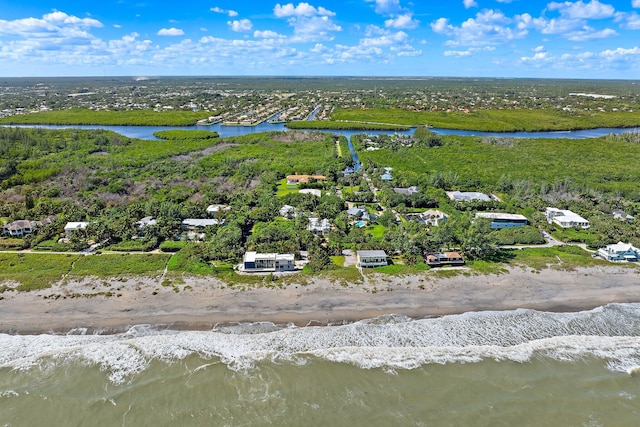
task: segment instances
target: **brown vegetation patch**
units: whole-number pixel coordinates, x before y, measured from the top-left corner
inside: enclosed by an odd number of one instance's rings
[[[280,142],[287,142],[310,141],[323,141],[325,137],[324,133],[315,132],[309,133],[311,132],[291,131],[287,131],[274,135],[273,140]]]
[[[182,161],[191,160],[197,157],[207,156],[213,153],[221,150],[238,146],[238,144],[226,143],[222,143],[214,146],[208,147],[204,149],[191,152],[186,154],[174,156],[173,155],[171,159],[175,161]]]

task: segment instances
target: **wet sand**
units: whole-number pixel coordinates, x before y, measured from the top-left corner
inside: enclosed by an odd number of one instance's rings
[[[241,322],[272,322],[277,324],[314,325],[338,324],[389,314],[398,314],[419,318],[476,311],[527,308],[545,311],[579,311],[615,302],[640,302],[640,267],[607,266],[578,269],[571,271],[549,269],[533,271],[516,268],[500,275],[459,275],[447,278],[438,277],[429,272],[420,275],[401,277],[367,274],[364,283],[345,286],[319,278],[308,284],[297,284],[294,276],[285,289],[261,287],[249,289],[245,286],[230,287],[215,279],[204,277],[188,277],[177,287],[162,287],[160,277],[135,277],[128,279],[89,279],[59,283],[48,289],[26,293],[7,291],[0,295],[0,333],[32,334],[53,332],[62,333],[78,328],[86,328],[88,333],[100,332],[104,333],[117,332],[139,324],[163,325],[172,329],[208,330],[218,324]]]

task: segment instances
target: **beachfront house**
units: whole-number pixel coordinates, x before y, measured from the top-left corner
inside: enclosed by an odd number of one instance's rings
[[[387,266],[388,264],[386,252],[382,250],[361,250],[356,252],[356,266],[359,268],[367,268],[383,266]]]
[[[148,217],[143,217],[143,218],[136,222],[136,226],[139,231],[141,231],[146,228],[152,226],[157,225],[157,220],[155,219],[151,216],[146,216]]]
[[[279,210],[279,215],[284,218],[287,219],[291,219],[296,217],[297,215],[297,210],[293,206],[287,205],[283,205]]]
[[[89,224],[88,222],[69,222],[65,225],[64,230],[65,234],[68,239],[73,231],[82,231],[86,229]]]
[[[295,267],[294,254],[259,253],[255,252],[246,252],[243,257],[242,271],[249,272],[277,272],[294,271]]]
[[[484,201],[490,201],[493,199],[488,195],[483,193],[477,192],[468,192],[452,191],[446,192],[446,193],[450,199],[456,202]]]
[[[475,214],[475,218],[486,219],[491,220],[490,227],[491,229],[495,229],[512,228],[524,226],[529,224],[528,220],[525,216],[517,214],[502,213],[494,212],[479,212]]]
[[[545,215],[549,224],[554,223],[558,225],[563,228],[579,227],[586,229],[590,227],[589,221],[569,210],[563,210],[552,207],[547,207],[545,211]]]
[[[457,266],[464,265],[465,262],[462,256],[457,252],[445,252],[443,253],[431,253],[426,256],[426,262],[428,266],[434,267],[438,267],[448,265]]]
[[[442,223],[445,222],[448,217],[448,215],[441,211],[437,210],[427,210],[421,213],[410,213],[405,215],[406,219],[411,220],[417,221],[423,224],[430,226],[438,226]]]
[[[322,195],[322,194],[321,190],[317,189],[300,189],[299,192],[301,194],[309,194],[313,195],[317,197],[321,197]]]
[[[28,234],[33,233],[35,229],[34,225],[31,221],[25,220],[17,220],[10,223],[5,223],[3,227],[3,234],[7,235],[11,237],[21,238]]]
[[[624,261],[633,262],[640,260],[640,249],[639,249],[628,243],[619,242],[616,244],[607,245],[606,247],[598,249],[598,255],[607,261],[618,262]]]
[[[331,229],[330,221],[326,218],[321,220],[318,218],[313,217],[309,219],[309,223],[307,229],[315,234],[324,235],[329,233]]]

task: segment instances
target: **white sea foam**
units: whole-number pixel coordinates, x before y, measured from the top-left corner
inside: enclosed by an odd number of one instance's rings
[[[640,365],[640,304],[612,304],[598,309],[576,313],[549,313],[527,310],[469,313],[415,321],[403,316],[386,316],[338,326],[297,328],[290,325],[283,327],[265,323],[221,327],[208,332],[159,330],[149,325],[137,326],[122,334],[110,335],[53,335],[23,336],[0,335],[0,368],[23,370],[54,368],[57,364],[78,362],[98,366],[107,372],[111,381],[119,383],[146,369],[154,359],[170,363],[196,354],[207,360],[216,359],[233,369],[250,369],[259,361],[270,361],[303,364],[314,358],[355,365],[363,368],[412,369],[428,364],[469,363],[490,359],[525,362],[537,357],[547,357],[564,361],[575,361],[585,357],[596,357],[605,361],[610,370],[635,373]]]

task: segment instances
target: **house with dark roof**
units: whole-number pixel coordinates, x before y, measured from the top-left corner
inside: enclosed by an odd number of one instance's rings
[[[25,220],[17,220],[10,223],[5,223],[3,227],[3,234],[13,237],[21,238],[28,234],[33,233],[35,229],[34,225],[31,221]]]

